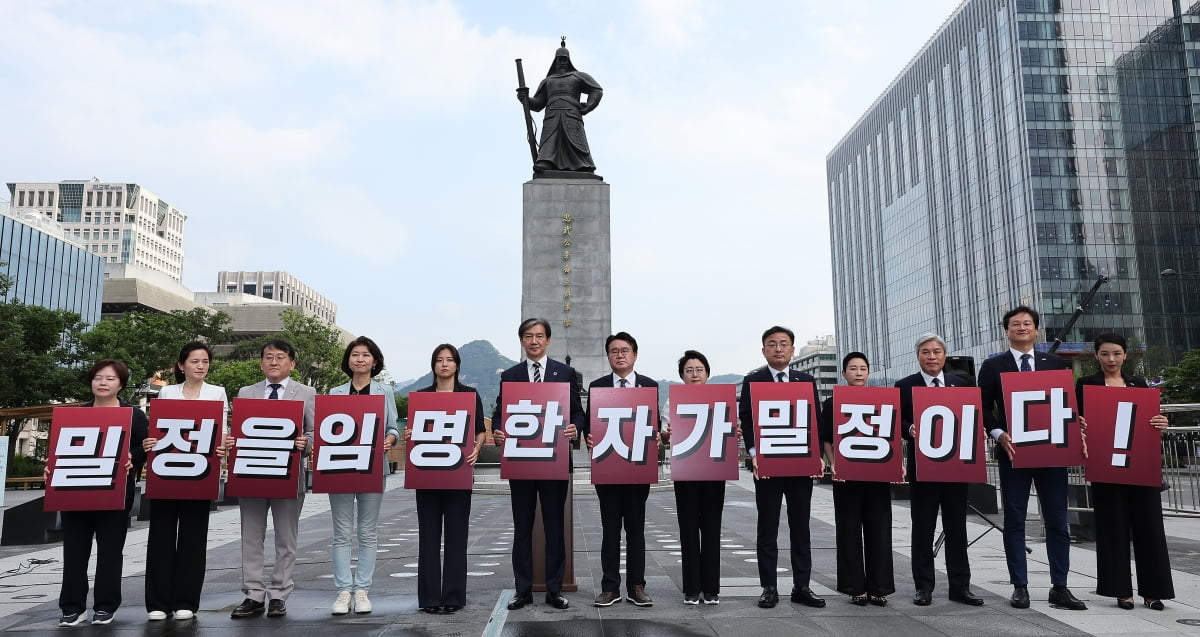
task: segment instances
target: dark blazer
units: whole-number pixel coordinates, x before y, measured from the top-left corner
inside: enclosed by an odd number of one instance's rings
[[[570,415],[569,422],[575,425],[578,431],[577,435],[587,436],[587,419],[583,409],[581,400],[582,386],[576,382],[576,374],[573,368],[565,364],[546,357],[545,362],[545,374],[542,382],[561,382],[570,383]],[[501,384],[492,418],[494,430],[500,424],[500,417],[504,382],[530,382],[527,364],[524,360],[501,373]]]
[[[775,382],[774,373],[768,365],[744,377],[739,398],[738,417],[743,438],[747,450],[755,447],[753,424],[753,411],[749,384],[759,382]],[[807,382],[813,385],[814,396],[818,401],[814,406],[818,424],[821,419],[821,411],[815,379],[811,376],[793,369],[789,369],[789,382]]]
[[[127,481],[125,510],[129,511],[132,505],[136,482],[140,477],[147,458],[147,455],[143,448],[143,441],[148,437],[149,421],[145,412],[140,408],[118,398],[119,407],[132,407],[131,425],[129,446],[130,458],[133,468],[128,472]],[[94,407],[94,400],[83,403],[82,407]]]
[[[1083,385],[1105,386],[1105,382],[1103,372],[1081,377],[1077,379],[1076,388],[1078,409],[1082,412],[1083,408]],[[1149,387],[1146,381],[1142,378],[1129,375],[1122,372],[1122,376],[1125,382],[1125,387],[1145,388]]]
[[[454,392],[469,392],[475,394],[476,404],[476,412],[477,416],[473,429],[474,434],[484,433],[486,429],[484,422],[485,414],[480,396],[474,387],[469,386],[458,383],[455,387]],[[436,383],[415,391],[422,392],[436,392]]]
[[[1007,419],[1005,411],[1000,374],[1007,372],[1017,372],[1019,369],[1010,351],[1006,350],[985,360],[979,370],[978,381],[982,397],[983,421],[987,432],[997,429],[1007,430]],[[1063,359],[1055,355],[1034,350],[1034,370],[1041,371],[1067,369],[1067,364]]]
[[[613,373],[608,373],[596,379],[589,384],[589,391],[594,388],[612,388],[615,386],[613,382]],[[635,371],[634,387],[653,388],[658,389],[658,383],[654,380]],[[587,421],[586,431],[590,434],[590,410],[584,414]],[[661,429],[661,420],[662,414],[659,412],[659,422],[657,428]]]
[[[894,386],[901,390],[901,415],[900,419],[902,436],[908,442],[905,446],[906,450],[907,478],[910,483],[916,481],[915,444],[909,433],[909,428],[914,422],[912,391],[914,387],[926,387],[925,380],[921,373],[917,372],[896,382]],[[943,369],[945,387],[968,387],[972,386],[969,381],[959,376],[947,372]]]

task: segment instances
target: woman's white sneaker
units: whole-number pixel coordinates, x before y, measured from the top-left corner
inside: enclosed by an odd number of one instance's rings
[[[339,591],[330,611],[334,615],[343,615],[348,613],[350,609],[351,595],[349,591]]]
[[[147,616],[148,620],[153,621],[158,621],[165,620],[167,616],[167,612],[157,611],[148,611]]]
[[[354,609],[355,613],[370,613],[372,610],[372,605],[368,597],[367,591],[361,589],[354,592]]]
[[[193,619],[195,615],[193,611],[184,609],[174,611],[174,619],[177,621],[184,621]]]

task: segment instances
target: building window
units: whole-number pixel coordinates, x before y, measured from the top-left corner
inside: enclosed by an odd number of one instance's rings
[[[89,208],[93,206],[93,191],[88,191],[87,194],[86,204]]]
[[[117,190],[115,199],[116,201],[116,207],[121,207],[121,203],[123,191],[118,191]]]
[[[49,191],[48,194],[48,199],[47,206],[53,207],[54,205],[55,192],[53,191]]]
[[[24,207],[25,203],[25,191],[21,190],[22,191],[18,191],[18,206]]]

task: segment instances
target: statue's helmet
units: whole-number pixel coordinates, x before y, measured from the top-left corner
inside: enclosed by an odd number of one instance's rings
[[[558,68],[559,61],[565,59],[568,69],[573,72],[576,70],[571,61],[569,51],[566,47],[565,42],[565,36],[562,36],[560,46],[556,52],[554,61],[552,63],[547,75],[555,75],[559,73]]]

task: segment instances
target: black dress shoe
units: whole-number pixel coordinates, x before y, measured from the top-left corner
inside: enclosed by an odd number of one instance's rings
[[[237,619],[240,618],[245,618],[262,614],[265,610],[265,604],[262,602],[255,601],[247,597],[242,603],[231,612],[231,618]]]
[[[507,610],[517,610],[525,606],[533,603],[532,593],[526,592],[524,593],[516,593],[507,606]]]
[[[1117,605],[1120,609],[1127,610],[1133,610],[1135,606],[1132,599],[1117,599]]]
[[[984,600],[976,595],[968,589],[965,589],[960,591],[953,591],[949,593],[949,600],[971,606],[979,606],[984,605]]]
[[[558,592],[547,592],[545,599],[546,603],[557,609],[562,610],[569,608],[569,603],[567,599]]]
[[[1144,604],[1146,607],[1156,611],[1161,611],[1165,610],[1165,606],[1161,600],[1156,600],[1152,602],[1148,599],[1144,599]]]
[[[798,589],[793,588],[790,598],[793,603],[798,603],[817,608],[822,608],[826,606],[826,601],[813,593],[810,587],[806,586]]]
[[[772,586],[763,587],[763,591],[759,598],[757,603],[760,608],[773,608],[778,604],[779,598],[776,587]]]
[[[1030,607],[1030,600],[1027,587],[1023,585],[1014,585],[1014,589],[1010,601],[1011,607],[1023,609]]]
[[[429,614],[438,614],[441,610],[441,606],[429,606],[427,607],[421,607],[419,611]]]
[[[446,605],[442,606],[442,612],[449,614],[453,614],[464,607],[461,605],[456,605],[450,604],[452,605]]]
[[[1069,610],[1076,610],[1081,611],[1087,608],[1085,603],[1075,597],[1066,586],[1053,586],[1050,591],[1048,597],[1049,605]]]
[[[918,606],[927,606],[931,605],[932,600],[930,591],[919,590],[914,594],[913,603]]]
[[[282,617],[287,614],[286,605],[283,599],[271,599],[269,602],[267,612],[267,617]]]

